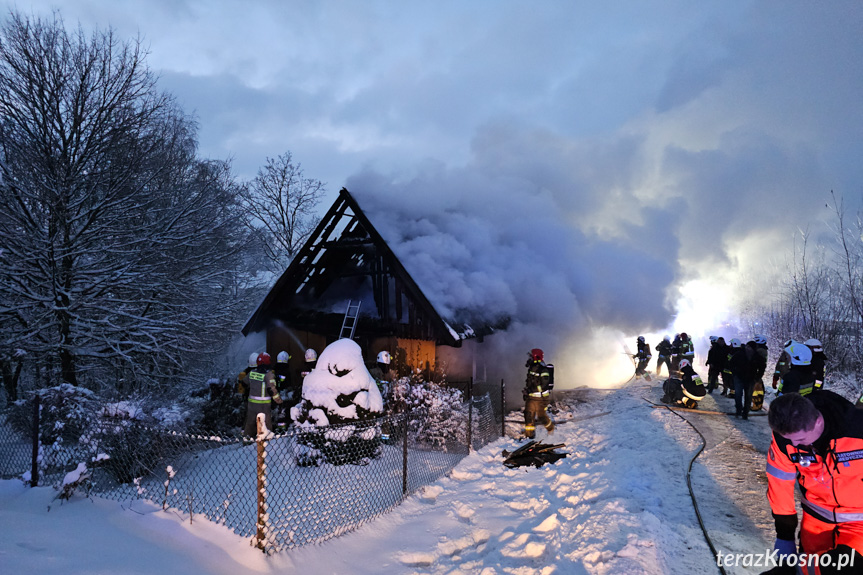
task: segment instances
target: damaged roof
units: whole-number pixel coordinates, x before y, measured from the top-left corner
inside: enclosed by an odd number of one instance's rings
[[[473,326],[453,318],[443,319],[368,219],[347,189],[342,188],[338,197],[309,238],[242,329],[244,335],[265,329],[274,321],[293,328],[321,333],[338,333],[349,301],[361,301],[360,318],[361,330],[368,335],[434,340],[440,344],[458,346],[462,340],[482,337],[505,327],[508,320],[492,325],[473,322]]]

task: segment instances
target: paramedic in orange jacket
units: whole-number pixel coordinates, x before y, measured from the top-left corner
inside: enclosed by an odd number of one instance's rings
[[[830,391],[820,390],[805,397],[795,393],[784,394],[770,404],[768,421],[774,435],[767,457],[768,498],[775,522],[777,537],[775,548],[780,556],[796,554],[798,549],[794,539],[798,521],[795,503],[795,484],[799,485],[803,510],[799,541],[799,552],[809,555],[833,555],[833,568],[813,566],[803,567],[803,573],[820,574],[835,573],[842,554],[846,566],[850,555],[856,551],[853,568],[845,567],[840,573],[863,573],[863,455],[863,410],[856,410],[851,402]]]

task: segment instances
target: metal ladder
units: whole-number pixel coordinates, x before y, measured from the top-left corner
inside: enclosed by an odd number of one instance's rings
[[[361,300],[354,304],[352,300],[349,300],[340,332],[339,339],[352,339],[354,335],[355,330],[361,304]]]

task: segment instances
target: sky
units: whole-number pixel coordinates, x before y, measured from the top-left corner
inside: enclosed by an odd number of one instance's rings
[[[525,442],[515,439],[521,426],[508,423],[508,436],[471,453],[444,477],[415,491],[394,509],[348,533],[325,542],[265,556],[244,538],[196,513],[192,521],[182,509],[161,510],[161,504],[146,501],[120,502],[77,494],[61,504],[53,487],[26,488],[19,480],[0,480],[0,563],[9,573],[162,575],[169,572],[212,575],[304,573],[311,575],[351,574],[356,575],[552,575],[676,575],[720,572],[697,519],[687,484],[687,470],[692,462],[690,479],[704,527],[714,548],[722,555],[727,575],[758,574],[755,556],[772,550],[775,533],[765,494],[764,458],[771,437],[765,416],[739,420],[727,416],[681,412],[682,417],[650,405],[659,401],[662,387],[637,381],[611,391],[584,388],[557,395],[556,428],[550,437],[540,428],[537,438],[567,456],[543,467],[504,467],[502,451],[513,451]],[[701,409],[729,411],[734,401],[716,394],[703,399]],[[375,482],[368,482],[369,497],[373,496]],[[205,456],[202,461],[224,461]],[[519,420],[515,411],[507,419]],[[768,388],[768,404],[774,390]]]
[[[349,188],[433,303],[445,313],[472,312],[513,319],[508,338],[491,344],[491,353],[541,346],[559,358],[558,368],[572,373],[590,357],[620,353],[619,338],[687,331],[703,338],[753,294],[769,298],[786,268],[796,233],[808,229],[829,239],[831,189],[856,210],[863,190],[863,38],[863,5],[854,0],[825,3],[794,1],[519,2],[511,1],[439,2],[125,1],[65,0],[60,11],[67,24],[114,29],[121,38],[140,37],[149,50],[148,63],[184,109],[198,119],[201,155],[231,161],[239,177],[252,178],[265,159],[290,151],[307,176],[327,183],[327,206],[342,186]],[[21,0],[6,7],[45,16],[58,2]],[[586,348],[601,339],[607,343],[601,351]]]

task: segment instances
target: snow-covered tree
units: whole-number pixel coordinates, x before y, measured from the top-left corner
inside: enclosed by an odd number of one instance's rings
[[[237,187],[226,164],[196,158],[196,125],[178,107],[170,95],[157,91],[156,79],[147,67],[140,41],[120,42],[111,30],[87,33],[67,31],[58,13],[46,21],[12,12],[0,31],[0,303],[0,357],[10,357],[13,350],[21,348],[48,370],[50,380],[130,388],[138,382],[180,378],[237,324],[234,261],[245,229],[238,222]]]
[[[326,347],[319,356],[316,368],[304,378],[301,403],[291,408],[291,418],[305,431],[300,434],[300,441],[313,450],[310,454],[311,460],[321,456],[331,463],[348,463],[376,455],[380,437],[379,431],[370,422],[383,415],[383,401],[375,381],[364,364],[360,346],[350,339],[341,339]],[[343,426],[337,424],[353,424]]]

